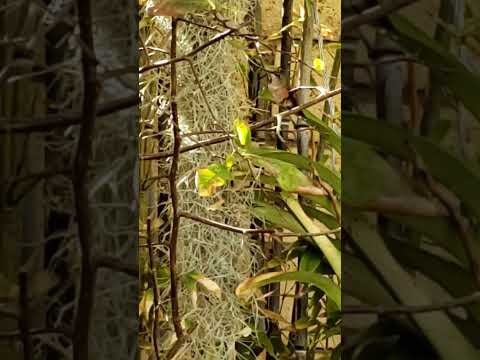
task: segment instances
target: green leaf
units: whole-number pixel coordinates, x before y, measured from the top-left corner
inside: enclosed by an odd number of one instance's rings
[[[375,274],[361,259],[347,252],[342,252],[342,261],[349,266],[342,267],[342,274],[343,278],[342,287],[342,293],[347,294],[357,299],[366,304],[375,305],[392,306],[397,304],[395,300]]]
[[[399,262],[409,268],[418,271],[438,284],[455,298],[467,296],[476,291],[475,283],[471,272],[460,266],[455,262],[446,259],[419,248],[407,242],[393,241],[389,241],[387,245]],[[476,319],[480,323],[480,303],[473,303],[466,308]]]
[[[319,267],[322,260],[322,258],[321,254],[311,249],[307,250],[303,254],[300,259],[300,263],[299,268],[300,271],[311,272],[315,272],[315,270]]]
[[[268,354],[276,359],[277,359],[276,353],[275,353],[273,345],[271,341],[264,331],[257,331],[257,337],[259,342],[268,353]]]
[[[402,176],[383,158],[375,152],[373,148],[363,143],[344,136],[343,140],[343,153],[345,161],[342,163],[343,179],[342,185],[344,196],[343,200],[351,206],[362,207],[370,203],[383,196],[390,196],[394,197],[405,196],[414,194]]]
[[[253,154],[258,155],[265,158],[274,159],[289,163],[296,166],[299,170],[312,170],[312,163],[309,159],[304,156],[286,151],[280,150],[272,150],[268,149],[268,150],[260,148],[253,148],[248,151]]]
[[[462,202],[480,219],[480,203],[477,199],[480,186],[480,177],[478,173],[448,152],[424,137],[413,136],[403,129],[398,128],[381,121],[357,114],[345,112],[342,116],[342,131],[345,139],[349,137],[370,144],[384,152],[394,155],[400,158],[412,160],[406,144],[411,144],[422,158],[432,176],[459,196]],[[348,177],[344,175],[343,182],[348,181]]]
[[[434,40],[404,17],[396,14],[390,16],[390,20],[393,26],[404,45],[408,47],[413,51],[430,66],[440,70],[442,73],[442,78],[444,82],[451,90],[474,115],[479,122],[480,120],[480,103],[477,96],[480,92],[480,77],[476,74],[469,71],[450,51],[450,50]]]
[[[245,121],[246,120],[236,119],[234,123],[234,126],[237,138],[241,146],[247,146],[251,144],[251,130],[249,124]]]
[[[226,156],[225,165],[229,171],[232,168],[235,162],[235,158],[234,158],[233,154],[229,154]]]
[[[277,272],[262,274],[252,278],[248,278],[237,287],[236,292],[237,296],[245,298],[250,297],[255,288],[262,287],[272,283],[286,281],[295,281],[308,284],[316,287],[322,290],[336,305],[339,310],[341,307],[341,295],[340,288],[331,280],[327,277],[317,273],[301,271],[295,272]]]
[[[197,170],[195,181],[197,190],[200,196],[204,197],[208,197],[213,195],[217,189],[219,187],[223,186],[230,177],[230,173],[229,169],[226,165],[220,164],[211,164],[206,168],[202,168]]]
[[[331,230],[339,227],[339,223],[335,217],[317,209],[304,205],[302,205],[303,208],[305,212],[308,216],[317,220]]]
[[[339,250],[327,236],[323,235],[311,235],[314,242],[323,253],[332,268],[339,279],[341,279],[341,254]],[[299,221],[309,233],[320,233],[323,229],[318,226],[305,212],[297,199],[288,194],[282,193],[282,197],[288,207]]]
[[[321,134],[325,135],[327,141],[340,155],[341,151],[341,139],[339,135],[324,122],[316,116],[311,112],[307,110],[303,110],[303,115],[305,116],[305,120],[312,126],[316,128]]]
[[[350,235],[355,245],[362,249],[362,253],[367,257],[369,262],[382,277],[401,302],[406,305],[422,305],[429,304],[433,301],[418,287],[410,276],[395,259],[387,248],[385,243],[378,233],[375,226],[370,224],[363,214],[351,211],[343,219],[344,228]],[[467,360],[473,360],[478,358],[477,352],[456,327],[448,316],[442,312],[424,313],[412,314],[413,319],[442,358],[447,359],[459,358]]]
[[[260,220],[265,221],[273,225],[283,229],[287,229],[295,233],[305,233],[305,229],[303,227],[296,219],[291,213],[282,209],[277,206],[273,206],[262,202],[258,202],[252,210],[253,215]]]
[[[319,162],[314,162],[315,169],[319,177],[328,184],[332,187],[337,194],[341,195],[341,176],[324,165]]]
[[[266,159],[260,156],[252,154],[246,154],[256,165],[262,167],[270,174],[275,177],[281,189],[287,192],[299,192],[305,188],[313,188],[312,183],[308,177],[294,165],[287,162],[271,158]]]
[[[319,162],[312,161],[304,156],[286,151],[277,150],[251,149],[249,152],[270,159],[274,159],[286,162],[296,166],[300,170],[308,171],[313,168],[316,170],[319,177],[333,188],[337,194],[341,194],[341,180],[340,175]]]
[[[274,102],[274,99],[272,93],[269,88],[266,88],[262,89],[259,95],[259,97],[260,99],[272,102]]]

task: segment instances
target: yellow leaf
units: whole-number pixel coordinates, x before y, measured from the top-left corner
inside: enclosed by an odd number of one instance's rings
[[[317,71],[321,73],[324,71],[325,67],[325,65],[321,58],[315,58],[313,62],[313,68]]]
[[[255,277],[250,277],[246,279],[238,285],[235,291],[236,295],[239,299],[243,301],[247,301],[254,294],[256,289],[255,284],[261,281],[266,280],[277,275],[281,274],[281,272],[269,272],[271,273],[262,274]]]
[[[198,193],[202,197],[207,197],[212,196],[215,192],[217,188],[222,186],[226,183],[222,178],[218,176],[215,172],[208,168],[202,168],[197,171],[195,180]]]
[[[238,140],[242,146],[246,146],[250,144],[251,142],[251,131],[249,125],[245,120],[237,119],[236,119],[234,123],[234,125],[236,132]]]

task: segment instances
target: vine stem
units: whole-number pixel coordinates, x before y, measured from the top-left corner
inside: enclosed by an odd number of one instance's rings
[[[172,161],[169,176],[170,193],[172,210],[172,222],[169,245],[170,259],[169,258],[171,291],[172,318],[176,335],[179,340],[183,337],[183,330],[181,326],[181,320],[179,311],[178,292],[177,261],[177,249],[179,226],[180,218],[178,208],[179,204],[177,186],[177,176],[179,164],[181,137],[178,119],[178,110],[176,101],[177,91],[177,73],[176,62],[171,62],[170,100],[171,108],[171,116],[174,139],[173,148]],[[177,35],[178,23],[176,18],[172,18],[171,41],[170,55],[171,59],[175,59],[177,51]]]

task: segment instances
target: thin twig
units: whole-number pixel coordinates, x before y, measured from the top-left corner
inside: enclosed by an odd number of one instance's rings
[[[185,218],[187,218],[200,223],[218,228],[224,230],[232,232],[246,235],[247,234],[260,234],[271,233],[272,235],[276,231],[272,229],[256,229],[242,228],[233,226],[212,220],[201,217],[187,213],[180,213],[179,216]]]
[[[179,222],[180,218],[178,213],[179,199],[177,188],[177,175],[179,166],[179,162],[181,142],[177,104],[176,100],[177,92],[177,75],[176,62],[171,62],[170,96],[171,114],[174,144],[173,145],[172,162],[169,175],[169,179],[172,213],[172,220],[169,244],[169,256],[171,293],[172,317],[177,339],[183,338],[183,330],[181,324],[181,320],[179,312],[178,289],[177,266],[177,247],[179,227]],[[178,23],[176,19],[172,17],[171,43],[170,54],[171,60],[177,56],[176,52],[177,48],[177,31]],[[209,43],[216,42],[212,39]],[[204,44],[204,47],[209,46]]]
[[[319,96],[304,104],[285,111],[276,115],[276,117],[261,121],[251,126],[252,131],[275,122],[277,116],[285,117],[299,113],[308,108],[341,93],[341,89],[339,88]],[[199,143],[183,147],[180,148],[179,152],[184,153],[204,147],[221,143],[230,140],[233,135],[229,134],[223,136],[199,142]],[[167,151],[146,155],[140,156],[140,160],[156,160],[168,158],[173,156],[173,151]]]
[[[216,35],[210,40],[194,49],[189,53],[185,55],[177,57],[171,57],[168,59],[159,61],[150,65],[147,65],[139,69],[139,73],[141,74],[145,72],[165,66],[169,65],[173,65],[179,62],[187,61],[187,60],[203,50],[222,40],[230,35],[234,34],[236,32],[241,28],[247,24],[242,24],[237,28],[233,29],[229,29],[223,32]]]
[[[78,235],[80,246],[81,270],[76,313],[75,318],[73,344],[73,360],[84,360],[90,358],[89,343],[90,338],[89,334],[92,312],[94,304],[95,270],[92,264],[91,254],[92,246],[91,239],[92,235],[89,205],[88,172],[89,168],[88,164],[92,150],[93,133],[96,118],[98,93],[97,86],[97,74],[95,58],[92,25],[91,1],[77,0],[79,35],[84,45],[82,49],[83,96],[81,128],[75,158],[75,167],[73,181],[75,205],[78,227]]]

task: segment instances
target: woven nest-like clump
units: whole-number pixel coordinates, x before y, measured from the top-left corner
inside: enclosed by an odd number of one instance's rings
[[[193,299],[191,290],[182,283],[179,290],[180,308],[184,325],[192,331],[181,359],[236,359],[235,342],[240,340],[252,315],[242,309],[235,296],[234,288],[254,270],[259,249],[246,237],[183,218],[180,225],[178,244],[178,270],[180,278],[191,271],[198,272],[217,283],[222,290],[220,298],[211,292],[200,290]],[[206,48],[192,59],[193,70],[188,62],[177,63],[179,124],[182,133],[197,133],[183,139],[182,145],[187,145],[222,134],[204,133],[213,131],[230,132],[235,118],[244,118],[250,108],[245,88],[238,65],[241,60],[240,54],[230,40],[226,39]],[[198,149],[181,156],[178,180],[180,211],[236,226],[249,228],[251,223],[249,206],[253,200],[253,189],[227,187],[211,198],[201,198],[195,190],[195,173],[197,169],[222,160],[232,151],[232,146],[228,141],[217,145]],[[143,137],[148,137],[160,129],[162,152],[171,149],[172,143],[171,125],[168,119],[169,104],[170,67],[163,68],[143,74],[140,79],[140,88],[142,99]],[[152,19],[143,18],[142,40],[150,61],[167,60],[170,43],[170,18],[157,17]],[[180,21],[178,32],[177,54],[183,55],[212,38],[218,32]],[[229,20],[229,25],[233,27],[243,22],[252,2],[247,0],[224,0],[219,3],[220,16]],[[160,218],[169,219],[170,201],[165,199],[159,206],[159,195],[145,194],[145,200],[150,206],[149,212],[161,210]],[[170,162],[165,160],[153,168],[143,169],[143,176],[147,178],[157,172],[164,175],[168,173]],[[193,22],[207,25],[212,19],[202,15],[191,17]],[[169,190],[164,181],[154,190],[167,196]],[[167,235],[160,250],[164,253],[164,265],[168,260]],[[162,294],[161,304],[166,308],[169,302],[169,289]],[[164,124],[156,124],[157,119],[164,119]],[[142,151],[147,152],[152,151],[146,145]]]

